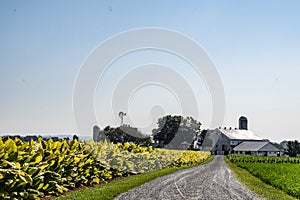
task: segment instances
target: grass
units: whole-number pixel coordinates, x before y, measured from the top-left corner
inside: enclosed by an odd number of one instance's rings
[[[260,196],[265,199],[272,200],[292,200],[297,199],[276,188],[272,187],[272,186],[265,183],[261,180],[259,178],[255,177],[252,175],[245,169],[243,169],[230,162],[226,157],[225,161],[229,167],[230,167],[237,179],[252,191],[259,195]]]
[[[162,176],[173,173],[177,171],[193,167],[194,166],[185,166],[177,168],[178,167],[167,168],[146,173],[142,174],[134,175],[127,177],[119,178],[105,184],[100,184],[90,188],[84,188],[79,190],[67,192],[67,193],[54,199],[58,200],[73,200],[77,199],[92,200],[96,199],[99,200],[107,200],[112,199],[116,197],[120,194],[129,190],[132,188],[139,186],[145,183]],[[200,164],[205,164],[213,160],[214,156],[212,156],[202,163]]]

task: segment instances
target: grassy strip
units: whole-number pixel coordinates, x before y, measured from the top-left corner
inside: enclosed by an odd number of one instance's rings
[[[69,192],[62,196],[55,198],[57,200],[73,200],[77,199],[92,200],[96,199],[99,200],[107,200],[112,199],[116,197],[120,194],[129,190],[132,188],[139,186],[145,183],[162,176],[173,173],[177,171],[193,167],[194,166],[185,166],[177,168],[178,167],[167,168],[150,172],[117,179],[110,182],[106,184],[97,185],[91,188],[85,188],[80,190],[74,191]],[[212,156],[202,163],[200,164],[205,164],[213,160],[214,156]]]
[[[246,170],[236,166],[236,165],[232,163],[225,157],[224,159],[225,159],[226,164],[230,167],[237,179],[252,191],[259,195],[260,196],[265,199],[272,200],[281,200],[283,199],[288,200],[292,200],[297,199],[291,196],[290,196],[281,190],[275,188],[265,183],[261,180],[259,178],[255,177],[252,175]]]

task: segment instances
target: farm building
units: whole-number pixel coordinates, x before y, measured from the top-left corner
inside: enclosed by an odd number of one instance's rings
[[[249,142],[245,141],[246,142],[243,142],[237,146],[233,148],[233,152],[237,154],[249,155],[258,156],[280,156],[280,149],[279,149],[276,147],[270,142],[263,142],[259,141],[255,142],[253,141]]]
[[[246,117],[240,117],[239,120],[239,129],[235,128],[218,128],[214,130],[210,130],[207,132],[202,144],[202,150],[215,152],[213,153],[218,154],[225,154],[225,155],[232,152],[233,148],[240,144],[241,143],[247,141],[265,141],[264,139],[254,134],[252,131],[248,130],[248,122]]]

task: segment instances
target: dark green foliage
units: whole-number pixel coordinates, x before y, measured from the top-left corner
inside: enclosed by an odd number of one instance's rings
[[[294,141],[288,141],[288,145],[287,145],[288,147],[287,152],[288,150],[288,155],[292,157],[297,157],[297,154],[300,154],[300,145],[298,141],[296,140]]]
[[[169,144],[174,137],[178,130],[181,122],[183,118],[182,116],[174,116],[168,115],[161,118],[159,118],[158,121],[158,129],[155,129],[151,132],[153,132],[153,138],[155,141],[159,141],[159,143],[163,143],[164,145]]]
[[[191,135],[193,140],[198,133],[199,135],[201,123],[191,117],[184,118],[181,116],[174,116],[168,115],[158,119],[158,128],[152,130],[153,139],[160,144],[165,145],[169,144],[174,138],[176,134],[180,134],[180,139],[183,141],[190,140],[188,139],[189,135]],[[189,142],[192,143],[192,141]]]
[[[146,146],[150,145],[151,141],[150,137],[148,136],[143,135],[138,129],[125,124],[120,127],[115,128],[108,126],[103,129],[105,130],[100,131],[100,134],[104,134],[107,138],[110,141],[114,143],[121,143],[123,144],[127,142],[131,142],[137,144]]]
[[[284,149],[281,144],[274,142],[271,143],[277,148],[281,150],[285,150]]]

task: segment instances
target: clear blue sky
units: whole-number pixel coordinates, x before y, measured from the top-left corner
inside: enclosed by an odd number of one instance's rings
[[[0,89],[1,93],[0,104],[0,133],[42,133],[46,134],[61,133],[76,133],[76,127],[73,119],[72,102],[73,85],[81,64],[92,49],[109,37],[120,32],[135,28],[150,27],[160,27],[176,30],[192,38],[204,47],[215,64],[223,81],[226,98],[226,112],[223,126],[236,126],[238,117],[243,114],[249,118],[249,128],[262,137],[277,141],[285,139],[300,139],[300,21],[300,1],[294,1],[120,1],[0,1]],[[209,96],[201,79],[199,79],[199,86],[195,80],[190,82],[199,89],[198,97],[205,100],[199,101],[201,116],[199,120],[203,123],[203,127],[208,127],[211,119],[211,104],[209,100]],[[98,110],[97,115],[103,126],[113,122],[109,119],[105,119],[105,113]],[[144,106],[139,103],[139,96],[148,96],[145,92],[137,95],[132,109],[138,110]],[[178,65],[174,68],[191,79],[192,75]],[[162,54],[155,57],[156,61],[168,57]],[[100,103],[102,93],[97,92],[95,97]],[[121,70],[116,63],[114,74]],[[141,115],[137,120],[145,124]],[[98,102],[96,108],[101,108]],[[166,94],[165,99],[171,98]]]

